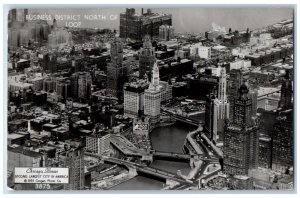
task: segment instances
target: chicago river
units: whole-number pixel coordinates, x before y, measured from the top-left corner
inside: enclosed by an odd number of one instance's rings
[[[176,122],[174,125],[155,128],[151,133],[150,136],[152,144],[154,150],[157,150],[166,152],[183,153],[182,146],[183,148],[184,141],[188,132],[192,131],[197,128],[180,122]],[[142,176],[137,176],[130,180],[120,184],[110,189],[112,190],[158,190],[163,188],[163,182]],[[187,175],[191,169],[188,163],[184,162],[179,162],[160,160],[156,160],[149,166],[152,167],[157,168],[171,172],[176,173],[179,169],[183,175]]]

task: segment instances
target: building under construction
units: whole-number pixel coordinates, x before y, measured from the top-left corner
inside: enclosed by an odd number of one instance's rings
[[[151,9],[147,9],[146,13],[145,14],[142,7],[142,9],[141,14],[136,14],[134,8],[127,8],[125,13],[121,13],[120,16],[120,37],[125,39],[129,38],[135,41],[141,41],[143,37],[147,34],[151,36],[151,39],[158,38],[159,36],[159,27],[162,25],[172,25],[172,15],[170,14],[166,14],[152,13]]]

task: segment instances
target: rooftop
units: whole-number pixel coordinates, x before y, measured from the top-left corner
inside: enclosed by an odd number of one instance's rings
[[[20,147],[22,146],[14,148],[8,147],[8,151],[11,152],[17,153],[32,157],[37,158],[37,157],[41,157],[42,155],[43,154],[33,151],[31,151],[23,148],[24,147]]]
[[[250,177],[242,175],[234,175],[234,178],[238,179],[245,180],[249,179]]]
[[[65,133],[69,132],[69,128],[64,126],[60,126],[62,127],[59,127],[51,130],[54,132]]]
[[[258,92],[258,97],[263,96],[261,95],[265,95],[279,91],[280,91],[280,89],[278,86],[277,88],[271,87],[259,87]]]
[[[8,139],[16,139],[24,137],[24,135],[14,133],[10,133],[9,135],[8,133]]]

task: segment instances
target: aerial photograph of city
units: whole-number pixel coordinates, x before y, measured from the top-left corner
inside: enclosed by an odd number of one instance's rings
[[[295,182],[294,137],[294,6],[272,6],[192,7],[151,7],[147,6],[99,7],[65,8],[13,8],[8,10],[6,17],[7,40],[6,51],[7,88],[6,92],[7,126],[5,145],[7,156],[5,175],[7,179],[7,188],[14,191],[29,190],[59,191],[64,190],[105,191],[136,190],[189,190],[193,191],[254,190],[293,191]]]

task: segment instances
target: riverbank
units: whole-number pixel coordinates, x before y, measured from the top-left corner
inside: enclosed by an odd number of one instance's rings
[[[143,176],[139,176],[139,175],[131,179],[121,183],[109,189],[110,190],[159,190],[163,189],[164,185],[164,183],[160,181],[149,178]]]
[[[114,187],[131,179],[135,177],[136,175],[131,174],[128,172],[126,173],[124,172],[120,174],[115,176],[109,177],[111,178],[104,179],[100,181],[92,182],[91,184],[92,188],[90,189],[95,190],[108,190]]]
[[[191,131],[195,130],[195,127],[188,124],[175,122],[174,124],[166,126],[159,126],[153,129],[149,136],[152,146],[154,150],[169,152],[179,153],[183,153],[182,148],[187,134]],[[113,187],[109,190],[160,190],[164,188],[164,182],[163,182],[139,175],[131,179]],[[179,169],[183,175],[188,175],[191,170],[189,163],[182,162],[178,162],[162,160],[154,160],[150,166],[151,167],[156,168],[167,171],[177,174]]]

